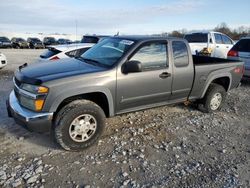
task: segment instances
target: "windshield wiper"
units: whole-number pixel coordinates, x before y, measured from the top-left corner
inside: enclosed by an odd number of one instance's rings
[[[82,60],[87,63],[89,63],[96,66],[99,66],[107,68],[108,66],[99,62],[99,61],[93,59],[80,57],[75,57],[78,59]]]

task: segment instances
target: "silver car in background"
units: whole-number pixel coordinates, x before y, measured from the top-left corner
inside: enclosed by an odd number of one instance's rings
[[[239,60],[243,61],[244,63],[245,68],[244,75],[242,76],[246,77],[250,77],[250,37],[243,37],[245,38],[241,38],[232,48],[228,53],[228,59]]]

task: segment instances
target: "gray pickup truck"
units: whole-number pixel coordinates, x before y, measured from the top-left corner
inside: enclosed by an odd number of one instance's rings
[[[105,117],[111,117],[120,114],[164,105],[189,101],[198,103],[205,112],[212,112],[221,108],[226,96],[226,92],[239,86],[244,71],[243,63],[238,61],[205,57],[192,56],[187,41],[183,39],[155,37],[129,36],[119,36],[105,39],[76,59],[68,59],[45,63],[20,66],[15,73],[14,82],[14,89],[10,94],[7,104],[8,114],[15,119],[17,123],[22,125],[31,130],[39,132],[50,131],[54,134],[56,140],[65,150],[81,150],[93,144],[102,133],[105,123]]]

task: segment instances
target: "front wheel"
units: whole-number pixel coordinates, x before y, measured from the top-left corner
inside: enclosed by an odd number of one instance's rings
[[[105,115],[102,109],[98,105],[91,101],[85,100],[77,100],[70,103],[61,109],[58,114],[55,121],[54,130],[55,138],[57,142],[60,146],[66,150],[70,150],[77,151],[82,150],[90,146],[95,143],[101,134],[103,130],[105,123]]]
[[[219,110],[220,110],[223,105],[225,101],[226,95],[227,94],[225,90],[222,86],[218,84],[212,83],[209,87],[206,93],[206,94],[202,100],[200,105],[199,106],[200,110],[201,110],[208,113],[213,112]]]

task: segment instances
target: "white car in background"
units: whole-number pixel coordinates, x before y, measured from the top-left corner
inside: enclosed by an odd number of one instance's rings
[[[195,55],[203,55],[220,58],[227,58],[227,54],[230,49],[232,48],[235,43],[234,42],[231,38],[224,34],[223,33],[210,31],[211,32],[202,32],[186,34],[184,37],[189,43],[191,50],[192,54]]]
[[[5,66],[7,65],[7,60],[5,55],[0,52],[0,69],[1,69]]]
[[[70,44],[62,45],[48,46],[48,47],[40,56],[40,57],[37,62],[52,61],[67,58],[73,57],[77,57],[81,55],[86,51],[92,47],[96,43],[80,43],[76,44]]]

